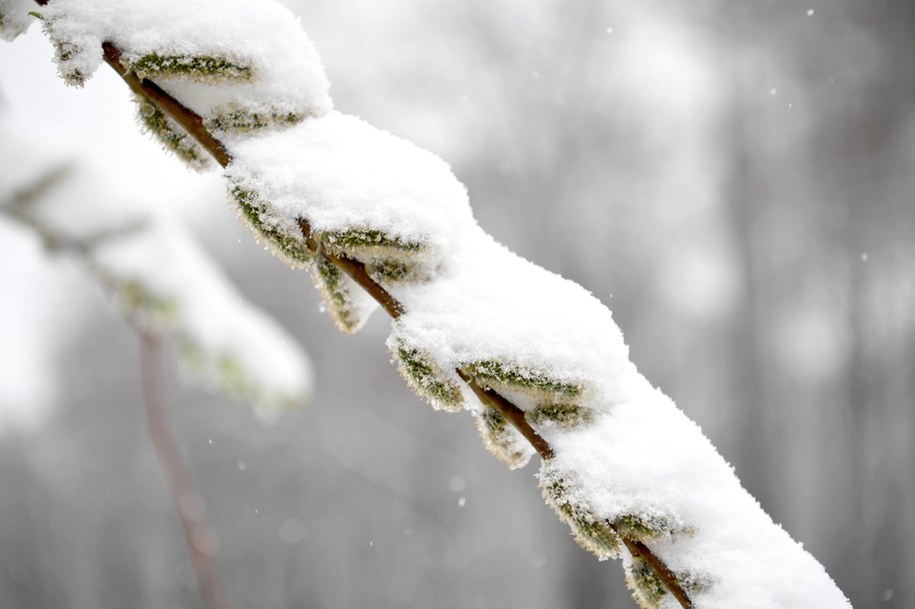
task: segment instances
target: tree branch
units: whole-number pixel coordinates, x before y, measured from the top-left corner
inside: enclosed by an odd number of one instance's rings
[[[405,311],[401,303],[394,298],[385,288],[371,278],[362,263],[348,258],[328,254],[322,243],[314,238],[309,222],[303,218],[299,218],[298,223],[305,240],[307,246],[312,252],[329,260],[346,273],[375,300],[388,313],[391,318],[396,319],[402,315]]]
[[[203,120],[199,115],[187,108],[166,92],[154,82],[140,78],[134,73],[126,68],[121,60],[121,52],[115,45],[106,41],[102,45],[104,59],[122,78],[134,92],[147,98],[179,124],[207,150],[222,167],[226,167],[232,159],[222,143],[218,140],[205,128]]]
[[[231,161],[231,156],[223,144],[206,129],[201,117],[149,80],[140,79],[122,64],[120,50],[108,41],[103,46],[105,60],[119,74],[133,91],[146,97],[179,124],[207,150],[221,166],[226,167]],[[348,275],[379,303],[392,318],[396,319],[406,312],[405,307],[367,273],[363,264],[354,260],[329,254],[314,236],[306,219],[299,219],[299,225],[306,243],[311,251],[326,258]],[[490,388],[481,387],[465,370],[456,371],[483,403],[495,409],[507,419],[532,445],[543,459],[550,459],[554,455],[552,448],[530,425],[525,418],[523,410]],[[624,544],[633,556],[642,560],[648,565],[684,609],[693,609],[693,603],[670,568],[642,542],[621,534]],[[619,533],[616,526],[610,523],[611,527]]]
[[[216,568],[215,557],[218,546],[217,536],[207,523],[203,501],[195,490],[177,444],[173,438],[167,418],[167,406],[164,394],[164,382],[161,363],[161,351],[158,337],[136,327],[141,340],[141,374],[148,435],[166,479],[180,518],[188,546],[191,552],[196,575],[208,609],[228,609],[228,604]]]

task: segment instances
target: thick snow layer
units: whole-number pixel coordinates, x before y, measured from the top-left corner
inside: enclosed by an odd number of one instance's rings
[[[152,2],[141,0],[56,0],[47,6],[39,8],[51,37],[62,51],[58,53],[61,74],[78,84],[92,75],[102,60],[102,42],[112,42],[122,51],[125,62],[176,96],[203,117],[211,119],[242,113],[262,115],[261,121],[290,120],[324,114],[332,108],[328,83],[317,54],[296,18],[278,3],[241,0],[163,0]]]
[[[233,144],[230,178],[258,191],[272,206],[275,222],[290,223],[306,217],[317,231],[378,231],[392,238],[432,245],[434,274],[415,281],[385,283],[407,310],[395,323],[389,344],[421,395],[445,408],[457,368],[461,369],[533,413],[548,407],[560,416],[537,427],[557,453],[544,465],[543,482],[561,484],[563,501],[595,522],[622,522],[643,536],[686,584],[697,608],[746,607],[762,609],[848,607],[848,603],[820,565],[763,512],[701,432],[664,394],[650,386],[629,360],[627,348],[609,310],[583,288],[514,255],[482,231],[469,216],[463,191],[440,161],[353,118],[335,114],[287,130]],[[512,465],[523,463],[527,455],[516,453],[513,435],[500,433],[498,421],[483,429],[495,452]],[[486,412],[465,388],[460,395],[471,410]]]
[[[628,515],[658,515],[678,524],[682,531],[659,535],[650,546],[675,572],[706,583],[703,590],[694,594],[695,606],[708,609],[736,607],[758,609],[790,607],[816,609],[851,606],[820,564],[767,515],[756,501],[743,489],[731,469],[697,427],[659,390],[651,386],[640,374],[631,373],[623,381],[626,397],[609,411],[578,431],[553,434],[549,438],[556,454],[541,470],[542,481],[563,480],[570,502],[585,504],[597,518],[615,521]]]
[[[449,249],[447,258],[434,282],[392,288],[408,311],[396,324],[395,335],[416,346],[421,346],[443,369],[453,369],[480,362],[498,362],[516,369],[530,371],[532,377],[543,377],[549,382],[579,387],[596,407],[613,403],[620,374],[630,367],[627,348],[609,310],[582,287],[515,255],[476,227],[461,234],[462,238]]]
[[[375,231],[406,246],[413,244],[439,253],[454,242],[455,235],[474,225],[466,190],[440,158],[355,117],[333,112],[321,118],[311,120],[282,131],[271,132],[232,143],[231,148],[234,159],[228,171],[230,179],[256,191],[270,203],[281,224],[294,223],[297,218],[306,218],[314,231],[333,233],[356,231]]]

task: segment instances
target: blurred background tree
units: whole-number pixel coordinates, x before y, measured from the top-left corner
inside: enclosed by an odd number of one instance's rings
[[[612,308],[641,369],[699,423],[768,512],[820,560],[857,607],[911,607],[915,596],[915,438],[915,114],[912,58],[915,8],[903,0],[700,2],[497,1],[456,4],[290,0],[326,64],[337,106],[444,156],[468,186],[479,223],[515,251],[586,286]],[[315,406],[272,427],[258,426],[244,410],[170,383],[181,439],[218,532],[228,592],[235,607],[632,607],[619,569],[583,554],[541,502],[528,470],[511,473],[484,453],[466,417],[445,417],[417,404],[387,362],[380,315],[356,338],[340,338],[322,315],[308,280],[261,253],[223,205],[217,180],[193,177],[133,133],[125,88],[107,73],[75,92],[55,83],[47,46],[35,28],[25,39],[0,47],[0,84],[11,106],[112,152],[112,179],[160,188],[162,200],[182,202],[192,224],[251,297],[311,346],[319,385]],[[64,269],[46,270],[35,242],[2,224],[3,314],[34,322],[0,348],[5,392],[0,443],[0,604],[4,607],[188,607],[200,602],[175,516],[143,434],[134,338],[93,307],[96,293],[77,287]]]

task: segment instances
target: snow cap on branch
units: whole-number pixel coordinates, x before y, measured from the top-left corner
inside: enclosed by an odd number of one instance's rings
[[[355,117],[333,112],[323,117],[306,121],[293,128],[269,133],[232,143],[231,148],[234,159],[227,172],[231,183],[258,194],[269,206],[262,210],[262,221],[298,231],[298,218],[306,219],[314,233],[331,253],[344,255],[367,263],[371,271],[388,280],[412,279],[431,274],[459,234],[475,225],[465,188],[440,158]]]
[[[201,116],[212,132],[223,133],[294,124],[307,117],[320,116],[333,109],[327,79],[315,49],[290,11],[277,3],[240,0],[160,0],[152,3],[142,0],[57,0],[40,9],[44,26],[56,48],[60,73],[68,83],[80,85],[93,74],[102,60],[102,42],[111,42],[120,50],[123,63],[142,79],[151,79]]]

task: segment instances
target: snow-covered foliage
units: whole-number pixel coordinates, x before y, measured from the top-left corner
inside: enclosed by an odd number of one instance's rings
[[[6,178],[0,186],[0,213],[31,226],[51,251],[76,255],[107,288],[125,316],[143,332],[174,334],[178,340],[184,365],[194,376],[249,401],[261,416],[270,419],[309,400],[313,376],[307,358],[295,344],[295,340],[266,315],[245,301],[177,220],[132,197],[121,195],[105,187],[105,177],[71,152],[63,152],[58,142],[47,142],[37,130],[24,125],[11,114],[0,115],[0,138],[4,143],[0,157]]]
[[[504,416],[479,400],[460,377],[499,393],[522,409],[529,424],[551,445],[554,455],[543,461],[539,477],[546,500],[570,526],[578,542],[601,558],[621,555],[635,599],[644,607],[672,607],[678,604],[655,568],[627,548],[641,542],[667,565],[696,608],[835,609],[850,605],[820,565],[765,514],[700,430],[638,372],[609,310],[581,287],[514,255],[484,232],[472,217],[465,190],[441,160],[361,121],[332,111],[320,62],[292,16],[268,2],[58,0],[42,11],[46,29],[57,47],[63,77],[79,85],[98,65],[102,41],[114,42],[138,76],[151,79],[197,113],[226,146],[232,160],[226,171],[230,192],[247,222],[285,259],[298,266],[315,264],[315,277],[338,324],[349,332],[359,328],[372,308],[363,292],[332,261],[341,257],[363,264],[371,277],[399,301],[405,312],[396,319],[387,346],[409,385],[437,409],[473,411],[487,447],[512,468],[525,464],[535,451]],[[309,248],[301,230],[304,221],[316,246]]]
[[[6,40],[11,40],[28,29],[29,26],[34,19],[29,13],[35,9],[36,5],[29,0],[0,0],[0,37]]]

